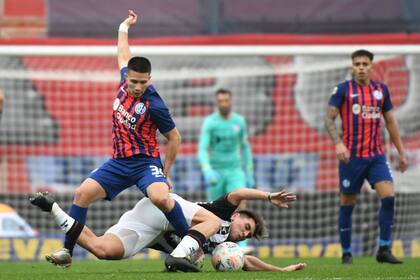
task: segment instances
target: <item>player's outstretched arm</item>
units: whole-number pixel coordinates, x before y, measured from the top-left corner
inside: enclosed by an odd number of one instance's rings
[[[127,66],[128,62],[129,61],[131,57],[131,53],[129,48],[128,37],[128,29],[137,22],[137,14],[135,14],[133,10],[128,10],[128,17],[120,24],[118,34],[118,43],[117,47],[118,57],[118,64],[120,69]]]
[[[244,258],[244,265],[243,270],[248,271],[271,271],[290,272],[299,270],[303,270],[306,266],[306,263],[300,263],[291,265],[284,267],[280,267],[269,264],[264,262],[258,258],[254,256],[249,255],[245,255]]]
[[[262,191],[255,189],[242,188],[244,189],[238,189],[228,194],[227,198],[230,203],[234,205],[238,205],[244,200],[261,200],[268,201],[280,208],[288,208],[288,203],[292,202],[296,200],[296,195],[292,193],[283,191],[279,192],[271,193]]]

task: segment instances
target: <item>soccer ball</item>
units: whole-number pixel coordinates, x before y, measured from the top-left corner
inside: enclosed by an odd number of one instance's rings
[[[241,270],[244,264],[244,255],[242,250],[238,244],[231,242],[225,242],[216,246],[212,254],[212,264],[214,268],[218,271],[222,272],[229,271],[237,271]]]

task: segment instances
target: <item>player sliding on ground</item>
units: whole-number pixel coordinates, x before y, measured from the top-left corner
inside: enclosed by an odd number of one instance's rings
[[[178,243],[179,238],[175,234],[173,228],[163,213],[147,198],[141,199],[133,208],[122,215],[117,224],[108,229],[104,235],[98,237],[85,225],[78,238],[77,243],[100,259],[108,259],[115,260],[128,258],[135,255],[144,248],[151,248],[171,253],[164,262],[168,271],[200,272],[200,269],[191,263],[191,258],[203,249],[205,253],[211,253],[217,244],[227,241],[235,242],[254,237],[258,239],[265,236],[265,229],[264,222],[260,216],[248,210],[237,210],[238,205],[245,200],[265,200],[280,208],[287,208],[289,203],[297,199],[294,194],[286,192],[269,193],[251,189],[239,189],[212,202],[206,203],[192,203],[175,194],[169,195],[180,204],[188,223],[191,228],[188,234]],[[64,212],[53,199],[44,193],[37,193],[30,197],[30,202],[43,210],[52,214],[56,223],[64,230],[62,225],[66,223],[74,223],[73,219]],[[283,267],[279,267],[266,263],[254,256],[247,255],[244,259],[244,271],[282,271],[286,272],[304,269],[307,264],[301,263]]]

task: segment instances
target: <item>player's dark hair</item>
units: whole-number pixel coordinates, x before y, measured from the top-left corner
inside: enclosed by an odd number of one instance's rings
[[[131,70],[140,73],[147,73],[151,74],[151,64],[149,60],[147,58],[143,57],[137,57],[132,57],[129,61],[127,66],[128,70]]]
[[[351,58],[354,59],[356,57],[364,57],[362,56],[368,57],[372,62],[374,58],[374,54],[371,52],[364,49],[360,49],[355,51],[351,54]]]
[[[230,90],[223,88],[218,89],[215,93],[216,98],[219,94],[229,94],[227,95],[232,96],[232,92]]]
[[[242,216],[245,216],[250,218],[254,220],[256,225],[255,231],[253,235],[251,236],[257,239],[260,239],[268,237],[267,229],[266,228],[264,219],[258,214],[254,212],[248,211],[250,210],[241,209],[241,210],[234,211]]]

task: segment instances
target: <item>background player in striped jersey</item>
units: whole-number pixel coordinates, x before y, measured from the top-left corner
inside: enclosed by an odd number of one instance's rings
[[[121,74],[121,79],[116,98],[113,104],[113,113],[112,117],[113,125],[112,133],[113,139],[113,157],[93,172],[75,191],[74,199],[69,214],[76,222],[67,227],[64,248],[50,255],[46,256],[47,260],[57,265],[69,266],[74,245],[85,223],[88,205],[99,199],[106,199],[111,200],[122,191],[135,184],[163,213],[181,237],[187,233],[189,227],[179,204],[169,196],[169,190],[171,183],[168,177],[169,171],[178,151],[180,140],[180,136],[167,107],[151,83],[151,65],[148,59],[143,57],[131,57],[128,41],[128,30],[137,20],[137,15],[129,9],[128,16],[120,25],[118,35],[118,63]],[[165,164],[161,163],[156,132],[157,128],[168,140],[166,153]]]
[[[351,231],[352,227],[351,218],[353,209],[356,203],[356,196],[360,191],[365,178],[376,191],[381,201],[381,206],[379,212],[379,225],[380,229],[379,248],[376,258],[378,262],[398,264],[402,262],[394,257],[391,252],[391,232],[393,221],[395,200],[392,175],[381,145],[381,117],[383,117],[392,142],[395,146],[399,154],[399,168],[402,173],[407,169],[407,159],[400,136],[397,122],[392,111],[392,104],[390,94],[386,85],[378,81],[371,80],[374,54],[366,50],[358,50],[351,54],[353,79],[339,84],[334,90],[330,98],[325,121],[326,128],[336,148],[336,153],[339,163],[340,196],[339,229],[340,239],[343,252],[342,261],[345,265],[352,263],[351,244]],[[342,139],[338,133],[334,121],[340,113],[342,123]]]
[[[232,112],[232,94],[230,90],[226,89],[220,89],[216,91],[215,96],[217,111],[208,116],[204,122],[199,139],[198,157],[207,187],[207,200],[212,201],[222,196],[239,188],[247,187],[251,188],[255,187],[253,167],[253,160],[250,146],[248,140],[247,124],[245,118],[237,113]],[[239,243],[245,253],[252,253],[253,248],[248,246],[245,240]],[[245,203],[240,207],[245,208]]]

